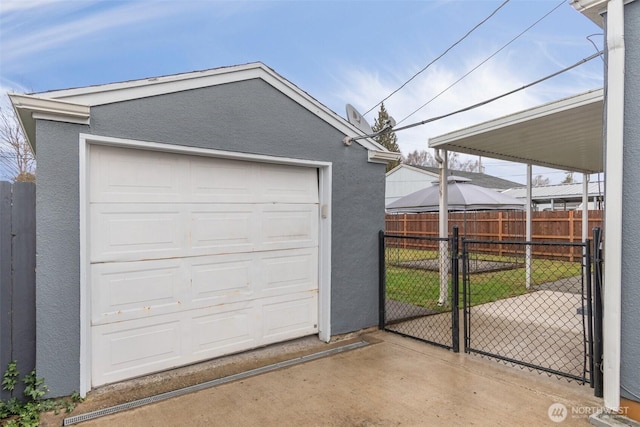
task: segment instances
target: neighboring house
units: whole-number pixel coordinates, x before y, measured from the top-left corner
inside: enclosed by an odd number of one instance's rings
[[[302,336],[318,334],[321,340],[378,324],[378,231],[384,228],[384,172],[386,163],[400,157],[367,138],[347,147],[343,138],[360,134],[356,128],[260,62],[238,66],[125,82],[10,97],[38,159],[36,308],[37,312],[36,369],[46,379],[53,397],[79,390],[81,394],[101,385]]]
[[[386,206],[402,197],[424,188],[430,186],[439,181],[439,169],[436,167],[416,166],[401,164],[386,173],[385,198],[385,206]],[[521,186],[522,184],[489,175],[483,173],[449,170],[450,175],[460,176],[471,180],[472,184],[498,191],[502,191],[511,188]]]
[[[581,209],[583,194],[583,183],[572,183],[568,184],[562,184],[532,187],[532,200],[534,205],[534,209],[538,211],[549,210],[568,210]],[[604,182],[589,182],[588,187],[589,209],[594,210],[601,210],[604,206]],[[506,189],[503,193],[516,198],[526,200],[526,187]]]

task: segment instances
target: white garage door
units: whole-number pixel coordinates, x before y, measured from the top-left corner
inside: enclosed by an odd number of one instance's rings
[[[203,157],[93,145],[90,150],[89,195],[92,385],[96,386],[318,332],[318,190],[317,169],[309,168]]]

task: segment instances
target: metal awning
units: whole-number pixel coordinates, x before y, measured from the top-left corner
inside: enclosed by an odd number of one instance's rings
[[[429,139],[429,147],[486,157],[589,174],[603,171],[603,89],[598,89],[526,110]]]

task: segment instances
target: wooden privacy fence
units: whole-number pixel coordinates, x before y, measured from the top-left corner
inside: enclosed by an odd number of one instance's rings
[[[0,182],[0,369],[3,373],[11,359],[17,361],[21,377],[35,368],[35,254],[35,183],[18,183]],[[22,396],[23,386],[21,382],[15,387],[14,396]],[[0,396],[3,400],[8,398],[10,394],[2,389]]]
[[[494,241],[523,241],[525,237],[525,213],[521,211],[485,211],[481,212],[449,212],[449,235],[452,235],[453,226],[458,225],[460,236],[472,239]],[[574,211],[553,211],[533,212],[532,223],[532,241],[545,242],[582,242],[582,211]],[[405,214],[386,214],[386,231],[388,234],[439,237],[439,213],[409,213]],[[533,255],[544,256],[574,260],[579,254],[580,249],[568,247],[562,252],[555,251],[552,253],[544,252],[544,247],[538,247]],[[599,210],[589,211],[588,222],[588,235],[591,239],[591,231],[595,226],[602,227],[603,211]],[[507,247],[492,245],[479,246],[479,249],[486,253],[501,255],[506,251]],[[421,245],[420,249],[437,249],[426,247],[419,241],[405,241],[409,245]]]

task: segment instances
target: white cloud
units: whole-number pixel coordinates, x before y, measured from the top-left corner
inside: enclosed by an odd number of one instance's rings
[[[445,90],[469,69],[486,57],[481,51],[465,57],[461,64],[451,61],[433,66],[403,89],[385,102],[386,109],[399,122],[432,98],[437,97],[425,107],[398,125],[403,126],[452,112],[518,88],[566,66],[558,60],[550,61],[546,54],[536,59],[541,63],[534,67],[523,68],[515,57],[509,55],[494,58],[449,89]],[[514,94],[473,110],[397,133],[400,149],[405,154],[417,150],[427,149],[428,139],[446,133],[529,108],[554,100],[601,86],[601,75],[594,71],[577,69],[571,79],[558,82],[552,80]],[[345,71],[342,84],[335,95],[342,103],[351,103],[363,113],[398,87],[403,81],[399,79],[385,79],[376,74],[359,68]],[[502,162],[492,159],[485,159],[486,172],[524,183],[526,170],[524,165]],[[563,172],[539,168],[537,173],[548,174],[552,182],[557,182],[564,177]],[[379,108],[377,108],[366,116],[372,125]],[[412,73],[405,70],[408,76]]]

